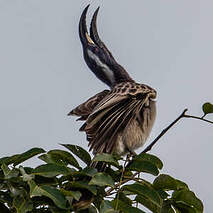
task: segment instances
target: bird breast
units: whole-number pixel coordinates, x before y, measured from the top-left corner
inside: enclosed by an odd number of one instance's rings
[[[143,146],[147,139],[150,133],[154,123],[156,116],[156,102],[150,99],[149,99],[146,104],[141,110],[138,116],[139,116],[132,120],[130,124],[120,133],[119,133],[116,141],[115,146],[113,151],[117,154],[119,155],[123,155],[130,151],[132,152],[136,149]]]

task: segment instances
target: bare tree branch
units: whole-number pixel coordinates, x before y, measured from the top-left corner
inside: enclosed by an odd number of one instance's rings
[[[183,117],[188,118],[198,119],[209,123],[213,124],[213,121],[208,120],[203,118],[203,116],[201,117],[194,116],[188,115],[185,114]]]

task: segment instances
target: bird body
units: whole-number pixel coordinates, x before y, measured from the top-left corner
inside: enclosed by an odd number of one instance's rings
[[[96,11],[93,16],[90,28],[90,36],[87,31],[86,22],[87,5],[82,14],[79,25],[79,33],[82,45],[83,46],[84,58],[89,67],[98,78],[110,87],[110,90],[105,90],[95,95],[71,111],[68,115],[75,115],[81,117],[77,120],[84,120],[85,122],[80,129],[80,131],[85,131],[89,142],[90,151],[92,149],[94,154],[101,153],[115,153],[119,155],[123,155],[129,152],[133,153],[136,148],[142,147],[149,135],[155,120],[156,114],[156,104],[154,99],[156,98],[156,91],[152,88],[144,84],[136,83],[129,75],[122,66],[117,63],[103,42],[99,38],[96,27],[96,20],[99,7]]]

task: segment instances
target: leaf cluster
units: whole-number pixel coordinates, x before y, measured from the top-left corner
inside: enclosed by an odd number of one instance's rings
[[[166,174],[160,174],[163,164],[159,158],[153,155],[142,153],[135,157],[124,160],[117,156],[106,154],[98,155],[91,160],[89,153],[82,148],[78,146],[67,144],[61,144],[66,150],[55,149],[47,152],[40,148],[33,148],[26,152],[8,157],[0,158],[0,208],[2,213],[13,212],[22,213],[33,212],[37,213],[44,212],[60,213],[77,212],[99,212],[103,213],[108,212],[129,212],[144,213],[146,208],[155,213],[173,213],[177,212],[190,213],[199,213],[203,212],[203,204],[185,183]],[[37,155],[43,163],[35,168],[28,167],[21,165],[21,163]],[[92,161],[98,161],[105,162],[107,166],[105,172],[99,172],[94,168],[89,167]],[[153,183],[141,178],[145,172],[154,177]]]

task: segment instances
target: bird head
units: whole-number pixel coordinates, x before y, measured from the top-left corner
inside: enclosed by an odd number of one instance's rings
[[[127,81],[134,82],[132,79],[123,67],[117,63],[111,53],[105,45],[101,40],[98,34],[96,25],[99,8],[96,10],[92,18],[92,20],[90,26],[90,33],[88,33],[87,28],[86,21],[86,17],[89,6],[89,4],[84,10],[81,16],[79,23],[79,35],[82,45],[84,58],[88,66],[91,70],[96,76],[99,79],[110,87],[112,88],[114,86],[119,83]]]

